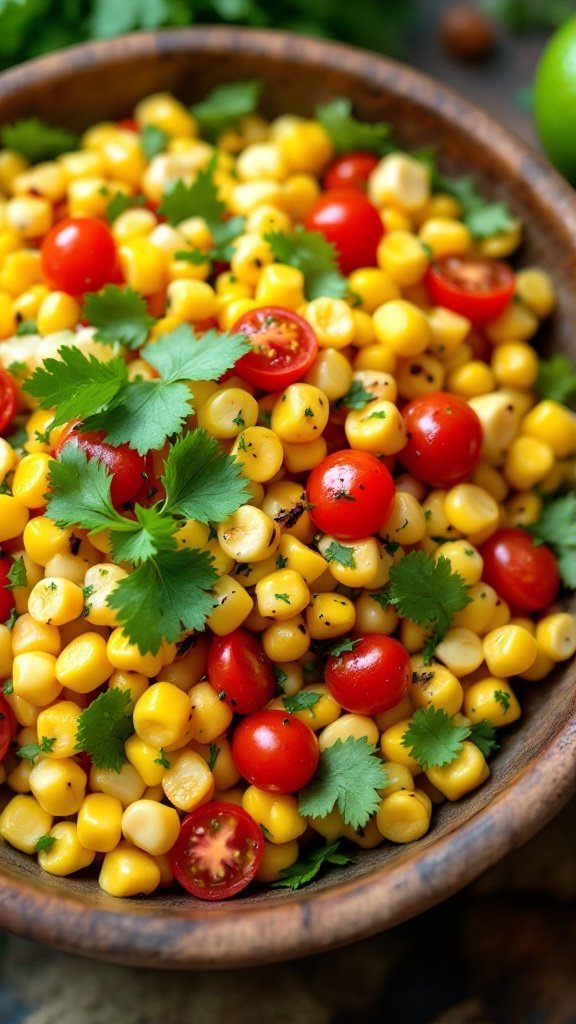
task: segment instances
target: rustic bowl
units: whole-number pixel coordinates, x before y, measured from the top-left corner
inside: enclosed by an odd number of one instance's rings
[[[543,683],[518,685],[525,716],[519,727],[506,732],[502,750],[493,760],[491,781],[462,801],[436,809],[430,834],[407,847],[388,844],[369,852],[359,851],[353,866],[335,870],[299,892],[266,890],[221,903],[203,903],[176,891],[128,901],[114,900],[99,890],[93,877],[55,878],[41,872],[34,861],[3,844],[0,849],[0,926],[24,936],[85,955],[155,967],[221,967],[269,962],[325,950],[389,928],[453,894],[542,827],[570,797],[576,782],[576,694],[574,666],[567,666]],[[317,102],[348,95],[359,118],[391,121],[400,140],[408,146],[436,145],[444,171],[473,174],[488,195],[505,198],[527,226],[521,262],[541,264],[554,274],[560,303],[548,331],[553,348],[573,352],[576,310],[576,204],[572,190],[548,164],[480,110],[418,72],[378,56],[342,45],[274,32],[208,27],[128,37],[79,47],[23,65],[0,76],[0,122],[33,115],[79,130],[98,120],[126,116],[141,96],[165,88],[187,101],[197,100],[217,83],[255,77],[264,81],[263,108],[271,116],[287,110],[311,116]]]

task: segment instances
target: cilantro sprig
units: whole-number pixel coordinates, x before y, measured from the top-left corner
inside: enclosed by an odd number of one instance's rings
[[[444,709],[431,706],[416,710],[402,738],[401,743],[424,771],[432,767],[441,767],[449,765],[461,754],[463,741],[470,738],[487,758],[497,747],[494,737],[494,728],[488,720],[470,726],[466,725],[457,725]]]
[[[536,382],[536,390],[541,400],[551,400],[563,403],[569,402],[576,394],[576,369],[573,362],[564,355],[558,353],[547,359],[539,359],[538,368],[538,374]]]
[[[215,140],[224,129],[236,126],[241,118],[256,110],[262,89],[262,83],[256,80],[246,80],[222,84],[213,89],[203,100],[192,106],[191,110],[197,121],[200,133],[203,137]]]
[[[311,300],[323,296],[342,298],[347,294],[348,287],[346,279],[339,271],[335,247],[318,231],[308,231],[298,224],[293,233],[289,234],[279,231],[268,232],[263,236],[269,245],[275,260],[301,270],[304,275],[306,299]]]
[[[131,702],[131,693],[112,687],[99,695],[81,714],[78,721],[75,750],[87,752],[95,766],[120,772],[127,759],[124,748],[125,742],[134,731],[133,719],[130,712]]]
[[[192,248],[188,250],[177,251],[175,255],[177,259],[188,259],[194,262],[203,262],[208,259],[229,259],[232,253],[232,242],[243,232],[245,217],[228,217],[226,204],[219,196],[218,188],[214,179],[217,159],[215,154],[204,169],[199,170],[194,181],[188,186],[180,179],[169,184],[165,190],[159,212],[165,216],[170,224],[174,226],[191,217],[202,217],[206,223],[212,237],[213,247],[207,252]]]
[[[95,340],[110,344],[120,344],[135,350],[145,344],[151,328],[155,322],[155,318],[149,315],[145,299],[130,287],[123,288],[109,284],[101,293],[87,293],[83,313],[88,323],[96,328]]]
[[[424,552],[411,552],[390,569],[390,586],[388,592],[389,603],[394,604],[399,615],[408,618],[433,632],[424,647],[424,662],[429,664],[434,650],[449,629],[454,615],[470,603],[467,585],[461,576],[452,570],[450,561],[443,556],[435,560]]]
[[[80,140],[76,134],[66,129],[50,125],[38,118],[32,117],[19,120],[11,124],[4,125],[1,130],[0,135],[2,146],[18,152],[32,163],[52,159],[63,153],[79,149]]]
[[[561,579],[566,586],[572,589],[576,589],[576,494],[572,492],[551,498],[544,501],[538,521],[526,527],[535,539],[537,544],[547,544],[553,551],[556,556]]]
[[[372,123],[357,120],[351,113],[352,105],[349,99],[341,97],[333,100],[316,108],[316,118],[322,125],[330,137],[337,153],[342,153],[356,151],[367,151],[382,155],[397,148],[391,138],[391,126],[386,122]]]
[[[437,171],[433,176],[434,189],[451,194],[460,204],[462,220],[469,229],[474,239],[480,240],[511,229],[515,226],[516,222],[507,205],[504,201],[488,201],[478,190],[472,177],[467,175],[459,178],[448,177]]]
[[[366,737],[357,738],[349,737],[344,741],[339,740],[321,752],[316,777],[299,793],[299,813],[306,816],[325,818],[336,805],[345,823],[356,829],[363,827],[377,808],[380,801],[378,791],[387,785],[387,776],[373,745],[368,744]]]
[[[344,866],[354,861],[353,855],[341,851],[341,842],[337,840],[333,842],[327,842],[321,846],[308,852],[307,855],[288,868],[282,870],[280,879],[271,885],[275,888],[288,888],[292,890],[298,889],[312,881],[319,873],[324,866],[329,865]]]
[[[314,716],[314,706],[322,699],[323,693],[310,690],[302,690],[295,694],[290,696],[284,696],[282,699],[283,706],[288,712],[292,713],[303,710],[310,710]]]

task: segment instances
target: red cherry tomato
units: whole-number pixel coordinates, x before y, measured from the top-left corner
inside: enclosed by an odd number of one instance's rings
[[[104,431],[81,432],[75,428],[61,440],[54,453],[57,458],[65,445],[73,444],[82,449],[88,458],[95,458],[103,462],[112,476],[111,491],[112,502],[116,506],[120,506],[134,498],[142,486],[143,474],[146,470],[146,459],[126,444],[114,446],[104,442]]]
[[[253,348],[235,364],[234,371],[257,388],[270,391],[280,390],[301,379],[313,363],[319,348],[313,330],[305,320],[293,311],[281,307],[265,306],[247,312],[231,327],[231,333],[244,333]]]
[[[14,715],[3,695],[0,692],[0,762],[5,758],[10,748],[10,745],[17,732],[18,726]]]
[[[227,899],[244,889],[253,879],[260,866],[264,852],[264,840],[259,824],[240,806],[226,802],[212,801],[197,807],[183,819],[179,836],[170,853],[170,865],[176,879],[182,887],[194,896],[207,900]]]
[[[554,601],[559,587],[559,573],[556,558],[547,545],[537,545],[530,534],[520,528],[504,528],[495,532],[479,549],[484,562],[483,577],[511,607],[514,612],[529,613],[542,610]]]
[[[17,404],[18,388],[12,376],[4,370],[0,368],[0,435],[4,432],[11,422],[15,413]]]
[[[321,195],[312,208],[305,222],[306,228],[311,231],[320,231],[330,243],[334,245],[339,257],[340,270],[345,276],[360,267],[375,265],[378,244],[384,232],[383,223],[377,210],[358,189],[348,188],[330,191]]]
[[[126,131],[130,131],[134,133],[140,133],[140,128],[137,122],[132,118],[121,118],[123,119],[118,120],[117,124],[119,128]]]
[[[379,158],[373,152],[348,152],[336,159],[326,171],[323,183],[326,190],[346,188],[353,188],[365,191],[367,180],[379,162]]]
[[[408,441],[397,457],[402,464],[412,475],[434,487],[451,487],[465,480],[478,463],[481,455],[483,439],[482,427],[478,416],[464,400],[445,392],[435,392],[413,399],[402,411],[408,432]]]
[[[307,485],[307,500],[311,506],[310,516],[318,528],[340,539],[358,539],[377,532],[390,516],[394,502],[395,488],[393,480],[386,466],[371,453],[349,449],[335,452],[328,456],[311,471]]]
[[[275,693],[275,679],[272,665],[257,639],[244,629],[237,629],[224,637],[214,636],[211,642],[208,657],[207,671],[209,682],[235,712],[242,715],[247,715],[262,709]]]
[[[232,756],[238,770],[245,779],[260,789],[281,794],[293,793],[302,788],[310,781],[316,770],[319,758],[318,742],[314,733],[308,726],[293,715],[276,709],[267,709],[250,715],[242,720],[235,731],[232,741]]]
[[[453,255],[444,257],[431,264],[425,279],[431,301],[436,305],[443,306],[470,319],[474,325],[482,325],[500,315],[511,301],[514,293],[515,281],[513,272],[507,264],[486,257],[464,256]]]
[[[11,560],[0,556],[0,623],[4,623],[7,620],[14,605],[13,591],[8,588],[9,583],[8,574],[11,568]]]
[[[117,255],[115,242],[112,233],[105,223],[95,218],[87,217],[70,218],[58,221],[46,236],[41,246],[42,269],[47,282],[55,289],[64,291],[72,295],[79,295],[87,291],[96,291],[112,280],[117,271]]]
[[[376,715],[393,707],[407,695],[410,686],[411,672],[409,655],[401,643],[386,635],[372,634],[363,636],[354,641],[353,649],[327,659],[325,669],[325,682],[334,699],[348,711],[365,715]]]

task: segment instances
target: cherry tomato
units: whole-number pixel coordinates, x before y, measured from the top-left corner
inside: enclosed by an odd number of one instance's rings
[[[481,455],[483,439],[482,427],[478,416],[464,400],[445,392],[435,392],[412,399],[402,411],[408,432],[408,441],[397,457],[402,464],[412,475],[434,487],[451,487],[465,480],[478,463]]]
[[[12,564],[9,558],[0,557],[0,623],[4,623],[7,620],[14,605],[13,591],[8,588],[9,581],[8,576]]]
[[[266,709],[243,718],[235,731],[232,741],[232,756],[238,770],[245,779],[260,789],[281,794],[289,794],[301,789],[310,781],[316,770],[319,758],[319,749],[315,734],[308,726],[293,715],[276,709]]]
[[[483,577],[511,607],[514,612],[529,613],[542,610],[554,601],[559,587],[559,573],[556,558],[547,545],[537,545],[529,533],[519,528],[504,528],[495,532],[479,549],[484,562]]]
[[[212,801],[197,807],[184,818],[178,838],[170,853],[170,865],[176,879],[183,888],[196,897],[207,900],[227,899],[244,889],[254,878],[260,866],[264,852],[264,839],[259,825],[241,806],[221,801]]]
[[[335,452],[325,458],[310,473],[307,485],[307,500],[311,506],[310,515],[315,524],[323,531],[343,540],[358,539],[377,532],[390,516],[394,502],[395,488],[393,480],[386,466],[371,453],[350,449]]]
[[[318,347],[313,330],[303,318],[291,310],[274,306],[266,306],[246,312],[231,328],[231,333],[244,333],[253,348],[236,363],[234,370],[254,386],[267,391],[280,390],[300,380],[308,370],[316,358]]]
[[[346,188],[353,188],[365,191],[367,180],[379,162],[379,158],[372,152],[347,152],[336,159],[326,171],[323,183],[326,190]]]
[[[104,431],[82,432],[74,428],[61,441],[54,453],[57,458],[65,445],[73,444],[82,449],[88,458],[95,458],[103,462],[112,476],[111,491],[112,502],[116,506],[120,506],[134,498],[142,486],[143,474],[146,470],[146,458],[140,455],[126,444],[112,446],[104,441]]]
[[[353,642],[353,649],[327,659],[325,669],[325,682],[334,699],[347,711],[365,715],[376,715],[393,707],[407,695],[411,680],[411,667],[408,653],[401,643],[386,635],[373,634],[362,636]]]
[[[246,715],[261,710],[273,696],[275,691],[275,679],[272,665],[257,639],[244,629],[237,629],[224,637],[214,636],[211,642],[208,657],[207,671],[209,682],[233,710],[242,715]]]
[[[88,217],[78,217],[61,219],[49,232],[42,243],[41,252],[43,273],[48,283],[55,289],[64,291],[72,295],[79,295],[87,291],[96,291],[112,280],[117,272],[117,255],[115,241],[109,228],[99,219]]]
[[[482,325],[500,315],[510,302],[514,293],[515,281],[513,272],[507,264],[485,257],[452,255],[444,257],[431,264],[425,279],[429,295],[433,304],[443,306],[471,320],[474,325]]]
[[[10,424],[16,411],[18,388],[11,374],[0,368],[0,434],[2,434]]]
[[[384,232],[383,223],[377,210],[357,188],[342,188],[326,192],[318,198],[307,217],[305,225],[309,231],[320,231],[330,243],[334,245],[339,257],[340,272],[345,275],[360,267],[376,265],[377,261],[376,256],[378,244]]]
[[[10,745],[18,730],[18,726],[14,715],[3,695],[0,692],[0,762],[5,758],[9,750]]]

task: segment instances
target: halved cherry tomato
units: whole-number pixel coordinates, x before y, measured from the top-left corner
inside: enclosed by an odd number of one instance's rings
[[[76,427],[64,436],[54,452],[55,458],[59,455],[65,445],[73,444],[82,449],[88,458],[95,458],[104,463],[112,477],[111,490],[112,503],[116,506],[120,506],[134,498],[142,486],[143,476],[146,470],[146,459],[126,444],[112,446],[104,441],[105,431],[82,432]]]
[[[118,272],[116,245],[112,233],[104,222],[92,217],[70,217],[56,223],[43,240],[41,251],[43,273],[48,283],[54,288],[76,296],[88,291],[96,291],[114,279]]]
[[[346,153],[339,157],[330,165],[325,174],[323,183],[326,190],[345,188],[353,188],[365,191],[367,180],[379,162],[379,157],[370,152],[359,151]]]
[[[9,750],[10,745],[18,730],[16,719],[4,696],[0,693],[0,762],[5,758]]]
[[[0,367],[0,434],[2,434],[10,424],[15,414],[17,403],[18,389],[16,383],[11,375]]]
[[[0,557],[0,623],[4,623],[7,620],[14,605],[13,591],[8,588],[9,583],[8,576],[12,563],[10,559],[4,557]]]
[[[281,794],[293,793],[307,785],[316,771],[319,758],[318,742],[314,733],[308,726],[293,715],[276,709],[266,709],[250,715],[242,720],[236,729],[232,741],[232,756],[238,770],[248,782],[260,789]]]
[[[394,482],[386,466],[371,453],[350,449],[335,452],[328,456],[311,471],[307,485],[307,500],[311,506],[310,515],[315,524],[323,531],[343,540],[358,539],[377,532],[390,516],[394,502],[395,490]]]
[[[253,348],[236,363],[234,370],[257,388],[270,391],[280,390],[302,379],[316,358],[318,347],[313,330],[303,318],[291,310],[274,306],[266,306],[246,312],[232,327],[230,333],[243,333]]]
[[[254,878],[260,866],[264,852],[264,841],[261,829],[254,819],[240,806],[222,801],[212,801],[197,807],[183,820],[179,836],[170,853],[170,865],[176,879],[182,887],[194,896],[207,900],[227,899],[244,889]]]
[[[334,699],[347,711],[365,715],[376,715],[393,707],[405,697],[409,690],[411,679],[411,670],[408,652],[400,642],[386,635],[373,634],[362,636],[353,642],[353,649],[328,658],[325,667],[325,682]]]
[[[341,274],[347,275],[357,268],[376,265],[377,261],[376,257],[378,244],[384,232],[384,227],[378,211],[358,189],[347,187],[326,192],[318,198],[306,219],[305,226],[309,231],[320,231],[329,242],[333,244],[338,254]]]
[[[465,480],[478,463],[481,455],[483,439],[482,427],[478,416],[464,400],[446,392],[434,392],[412,399],[402,411],[408,432],[407,443],[397,456],[402,465],[416,478],[435,487],[451,487]]]
[[[507,264],[486,257],[458,255],[442,257],[430,265],[425,281],[431,301],[435,305],[443,306],[471,320],[474,325],[482,325],[500,315],[508,305],[514,294],[515,281],[513,272]]]
[[[207,671],[209,682],[227,704],[238,714],[245,715],[261,710],[273,696],[275,691],[275,680],[272,664],[264,652],[258,640],[244,629],[237,629],[225,636],[214,636],[211,642],[208,657]]]
[[[484,562],[483,577],[511,607],[513,612],[528,613],[542,610],[554,601],[559,587],[559,573],[556,559],[550,548],[545,545],[538,545],[529,533],[519,528],[504,528],[495,532],[479,549]]]

